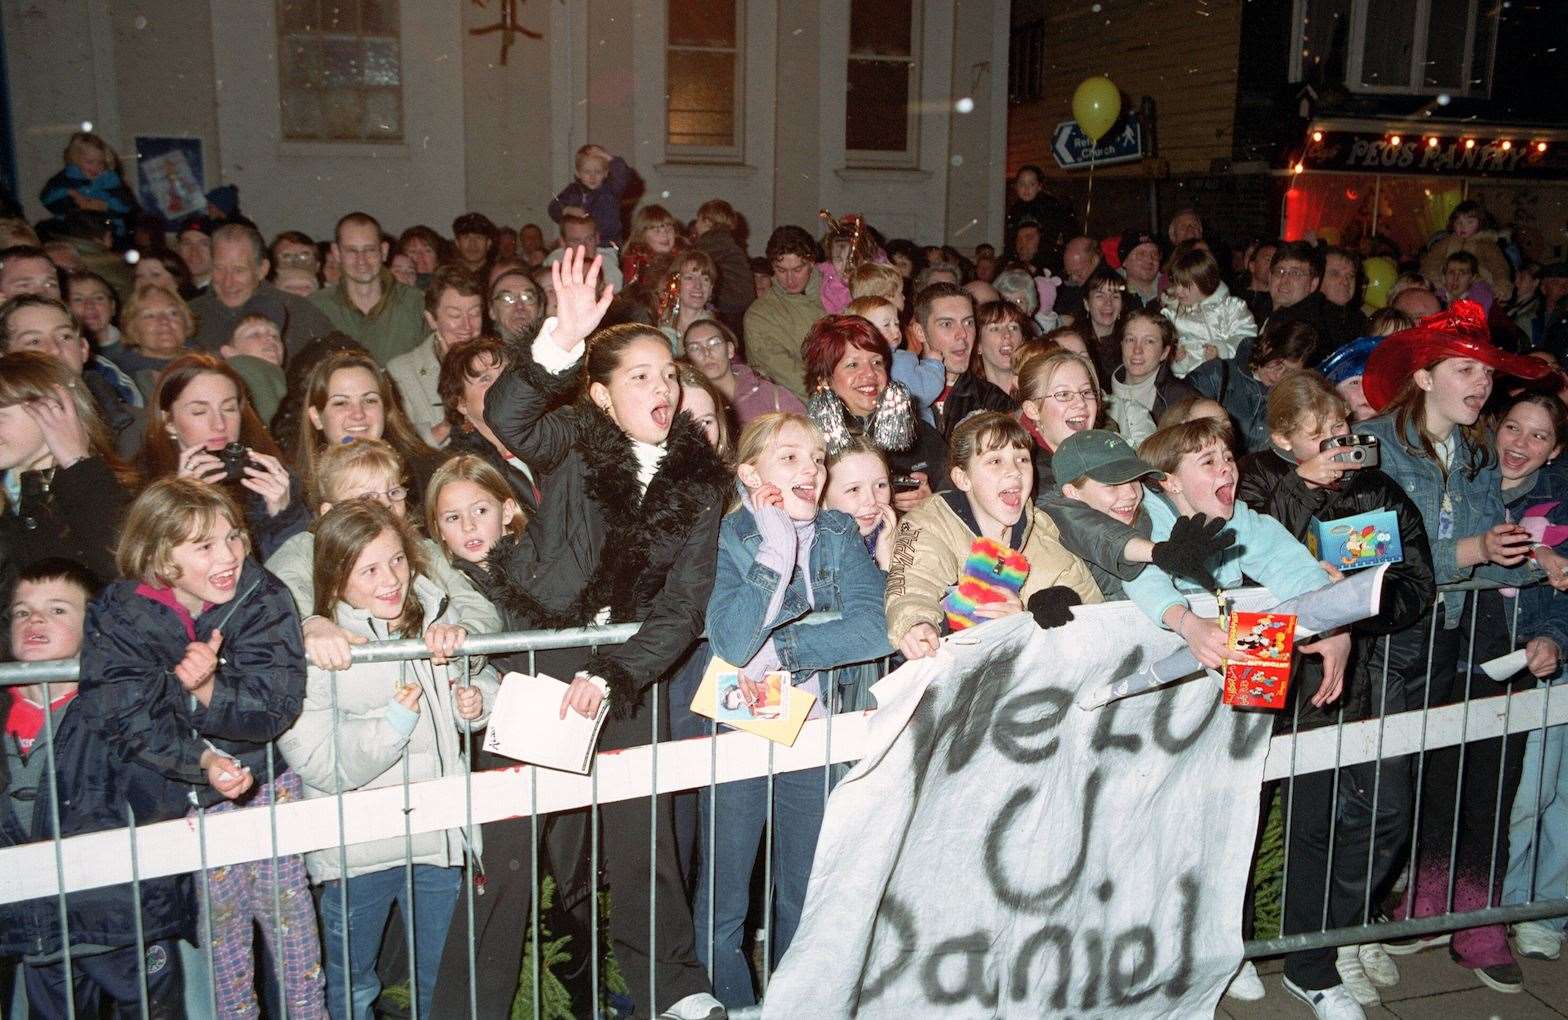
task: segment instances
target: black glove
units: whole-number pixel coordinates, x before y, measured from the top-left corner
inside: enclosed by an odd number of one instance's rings
[[[1027,607],[1040,629],[1050,629],[1062,626],[1072,621],[1071,607],[1082,604],[1082,599],[1076,591],[1066,586],[1057,585],[1036,592],[1028,598]]]
[[[1167,574],[1196,584],[1209,592],[1218,591],[1219,584],[1207,565],[1220,553],[1234,545],[1236,540],[1235,532],[1225,532],[1226,521],[1218,517],[1206,518],[1201,514],[1179,517],[1173,524],[1169,538],[1153,546],[1152,562]]]

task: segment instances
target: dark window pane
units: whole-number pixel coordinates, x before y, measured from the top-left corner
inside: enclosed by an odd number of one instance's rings
[[[908,111],[911,65],[902,61],[867,61],[851,59],[848,64],[848,87],[846,97],[846,147],[851,150],[901,152],[907,149],[909,132]]]
[[[362,45],[357,39],[328,38],[322,41],[323,49],[323,67],[324,85],[333,88],[358,86],[361,82],[363,70]]]
[[[912,41],[913,14],[910,0],[851,0],[850,53],[858,55],[913,56]]]
[[[365,93],[365,137],[377,140],[396,140],[402,137],[399,93],[395,90],[370,90]]]
[[[396,86],[400,84],[400,45],[398,39],[376,39],[365,41],[365,56],[363,80],[366,84],[374,86]]]
[[[1317,84],[1331,83],[1340,84],[1344,82],[1351,24],[1351,0],[1311,0],[1305,6],[1303,18],[1301,63],[1303,80]]]
[[[284,78],[286,86],[301,88],[318,87],[321,83],[320,58],[318,41],[308,36],[293,36],[283,40],[283,65],[286,71]]]
[[[668,45],[673,46],[689,46],[723,48],[735,48],[737,38],[736,3],[732,0],[668,0]]]
[[[280,0],[278,12],[280,31],[284,33],[315,30],[318,26],[318,0]]]
[[[1426,64],[1423,73],[1423,86],[1433,88],[1463,89],[1463,65],[1467,23],[1469,19],[1469,0],[1432,0],[1427,39]]]
[[[321,138],[324,130],[320,109],[320,93],[309,90],[291,90],[284,90],[282,98],[282,113],[283,133],[286,138],[301,139]]]
[[[355,33],[358,29],[357,0],[321,0],[321,31],[336,33]]]
[[[1410,67],[1413,47],[1416,0],[1368,0],[1366,39],[1363,57],[1362,82],[1366,86],[1408,88],[1411,84]]]
[[[399,35],[398,10],[398,0],[360,0],[360,17],[361,33],[368,35]]]
[[[675,145],[725,147],[735,145],[734,88],[735,54],[670,50],[667,63],[668,117],[668,144]]]

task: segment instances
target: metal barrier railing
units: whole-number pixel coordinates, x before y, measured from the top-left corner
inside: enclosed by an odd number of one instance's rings
[[[587,807],[589,832],[588,963],[592,1016],[602,1015],[599,811],[606,804],[648,796],[650,833],[658,832],[658,794],[704,789],[710,818],[704,860],[711,888],[719,785],[739,779],[766,779],[760,984],[765,993],[771,966],[775,778],[793,772],[821,768],[824,796],[831,785],[830,765],[856,758],[864,745],[866,713],[829,714],[810,724],[794,748],[763,747],[745,734],[716,734],[710,721],[705,740],[660,741],[659,705],[654,704],[649,745],[601,757],[591,776],[578,778],[526,768],[473,773],[471,733],[464,733],[462,775],[371,791],[339,792],[332,799],[333,833],[321,801],[268,805],[264,827],[251,811],[194,810],[196,861],[173,851],[193,841],[185,821],[140,825],[128,812],[126,829],[60,839],[51,722],[45,712],[54,841],[0,850],[0,904],[45,895],[59,898],[59,926],[69,944],[67,892],[129,882],[139,918],[141,883],[166,874],[197,873],[204,890],[211,868],[335,846],[344,862],[349,848],[383,835],[363,835],[392,818],[405,845],[405,897],[414,901],[412,838],[422,832],[459,828],[464,832],[463,905],[469,1016],[478,1016],[475,911],[477,864],[472,857],[475,827],[514,818],[528,818],[530,952],[522,962],[533,1016],[544,1016],[546,962],[543,958],[540,865],[542,817]],[[1455,750],[1459,758],[1451,816],[1457,818],[1468,748],[1568,723],[1568,697],[1553,702],[1551,685],[1474,698],[1469,681],[1453,704],[1434,704],[1432,662],[1441,634],[1435,613],[1425,631],[1426,661],[1419,706],[1390,701],[1394,638],[1382,641],[1381,696],[1368,720],[1348,721],[1340,710],[1330,744],[1325,730],[1300,730],[1299,704],[1292,733],[1272,739],[1267,775],[1281,777],[1287,805],[1280,915],[1293,894],[1289,863],[1300,777],[1330,772],[1328,853],[1319,925],[1245,943],[1245,956],[1257,957],[1493,924],[1568,915],[1568,899],[1494,904],[1499,840],[1492,839],[1484,906],[1455,911],[1461,833],[1456,822],[1450,838],[1443,912],[1418,917],[1413,892],[1403,918],[1376,920],[1378,834],[1375,826],[1354,859],[1365,861],[1360,923],[1331,926],[1329,899],[1341,822],[1341,776],[1370,763],[1372,819],[1398,776],[1385,779],[1385,769],[1414,756],[1413,801],[1402,839],[1419,849],[1428,755]],[[464,684],[474,666],[469,656],[528,653],[528,672],[535,671],[534,652],[615,644],[637,632],[637,624],[469,637],[460,664]],[[47,685],[76,679],[75,662],[0,665],[0,686],[39,684]],[[355,664],[424,658],[424,642],[409,640],[354,647]],[[1484,583],[1448,588],[1478,593],[1465,599],[1469,616],[1463,676],[1471,677],[1476,660],[1477,609]],[[649,854],[649,942],[658,946],[656,857]],[[1505,755],[1500,755],[1491,818],[1505,828]],[[693,921],[706,941],[708,976],[713,977],[714,915],[711,898],[706,916]],[[418,1013],[415,924],[406,924],[414,1014]],[[278,1015],[288,1016],[285,964],[274,958]],[[212,966],[212,909],[203,909],[206,966]],[[339,939],[347,964],[347,890],[339,887],[345,920]],[[137,962],[144,1016],[148,1005],[146,964]],[[211,981],[201,988],[205,1008],[218,1015]],[[1403,869],[1413,890],[1419,879],[1415,856]],[[280,891],[274,876],[271,892],[276,918]],[[1507,648],[1516,644],[1515,621],[1508,626]],[[279,774],[269,752],[267,783]],[[68,995],[67,1015],[76,1016],[75,995]],[[1531,825],[1539,827],[1541,792]]]

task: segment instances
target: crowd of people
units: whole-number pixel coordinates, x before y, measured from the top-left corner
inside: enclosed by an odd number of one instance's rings
[[[1552,682],[1568,643],[1568,477],[1556,463],[1568,434],[1560,360],[1568,346],[1568,267],[1523,262],[1470,202],[1371,308],[1358,252],[1293,239],[1220,246],[1194,211],[1179,211],[1165,231],[1083,237],[1032,166],[1015,176],[1005,241],[967,253],[885,236],[858,214],[774,228],[756,259],[734,207],[715,197],[684,222],[654,203],[625,212],[626,161],[590,144],[550,211],[559,239],[466,212],[442,234],[349,211],[324,242],[285,228],[270,241],[231,204],[170,225],[138,215],[102,139],[79,133],[44,195],[52,220],[0,220],[0,560],[14,661],[81,659],[80,682],[9,688],[0,829],[5,846],[512,765],[473,744],[510,669],[571,679],[559,711],[606,719],[600,750],[715,732],[695,696],[716,662],[738,675],[739,703],[760,707],[781,682],[816,715],[869,708],[879,663],[933,656],[948,633],[1017,613],[1056,629],[1082,604],[1127,598],[1216,669],[1227,635],[1186,598],[1257,582],[1285,599],[1343,576],[1307,550],[1311,524],[1380,509],[1396,514],[1404,557],[1387,572],[1379,616],[1304,644],[1280,732],[1359,720]],[[575,946],[553,965],[564,988],[626,1016],[717,1017],[757,1000],[753,931],[766,913],[770,963],[786,953],[799,921],[826,799],[820,772],[724,784],[708,795],[614,802],[541,820],[513,819],[73,893],[44,899],[0,907],[0,940],[38,1017],[136,1012],[143,985],[150,1016],[217,1015],[370,1018],[385,980],[409,982],[421,1015],[467,1015],[472,943],[479,1016],[508,1016],[524,962],[534,865],[556,884],[549,922]],[[1301,775],[1278,791],[1289,832],[1284,934],[1416,916],[1568,896],[1568,760],[1562,728]],[[1361,1018],[1421,941],[1298,951],[1285,958],[1285,986],[1316,1017]],[[1560,918],[1454,931],[1452,958],[1500,993],[1524,987],[1516,955],[1557,959],[1564,932]],[[625,643],[454,663],[471,634],[634,624]],[[609,890],[608,942],[623,988],[593,988],[588,929],[599,889]],[[428,659],[356,663],[354,647],[399,636],[423,639]],[[1513,615],[1526,668],[1498,682],[1467,666],[1509,651]],[[769,902],[756,902],[752,880],[763,838],[771,838]],[[1241,1000],[1264,994],[1250,962],[1227,991]],[[1381,458],[1347,460],[1341,438],[1373,439]],[[1466,596],[1437,586],[1479,579],[1509,586]],[[481,886],[472,917],[457,907],[466,873]],[[977,551],[996,559],[994,576],[970,572]]]

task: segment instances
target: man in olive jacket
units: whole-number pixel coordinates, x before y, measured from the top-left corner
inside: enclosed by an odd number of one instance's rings
[[[769,238],[765,253],[773,269],[773,281],[769,291],[753,302],[744,317],[746,360],[754,369],[793,392],[803,400],[807,397],[802,343],[811,325],[825,314],[820,297],[821,274],[816,268],[817,246],[811,236],[799,226],[780,226]]]

